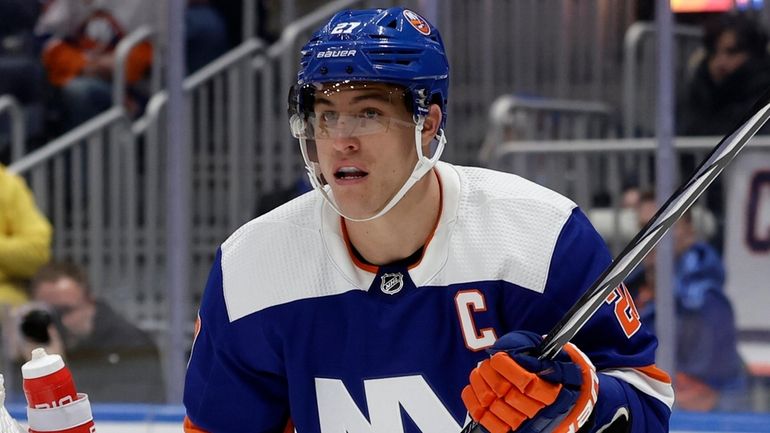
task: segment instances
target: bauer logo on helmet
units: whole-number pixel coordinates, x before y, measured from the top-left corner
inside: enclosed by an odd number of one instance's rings
[[[316,58],[327,58],[348,57],[355,56],[357,50],[352,49],[350,50],[333,50],[321,51],[317,53]]]

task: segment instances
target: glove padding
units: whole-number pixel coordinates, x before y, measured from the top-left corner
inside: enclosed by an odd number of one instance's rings
[[[598,381],[593,364],[576,346],[568,343],[554,360],[540,360],[528,354],[543,341],[539,335],[526,331],[516,331],[502,336],[488,351],[491,356],[470,373],[470,384],[463,389],[462,398],[472,418],[491,433],[506,433],[510,431],[529,433],[565,433],[578,431],[588,420],[596,402],[598,390]]]

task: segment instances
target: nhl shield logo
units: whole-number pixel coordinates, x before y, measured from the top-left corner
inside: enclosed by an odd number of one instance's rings
[[[401,291],[403,287],[403,273],[386,273],[381,276],[381,291],[386,294],[393,295]]]

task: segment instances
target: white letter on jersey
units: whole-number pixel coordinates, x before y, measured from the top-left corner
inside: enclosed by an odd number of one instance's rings
[[[493,328],[485,328],[478,332],[471,312],[481,312],[486,311],[485,299],[482,293],[478,290],[464,290],[458,292],[455,297],[455,301],[462,331],[467,349],[478,351],[484,349],[493,345],[497,338]]]
[[[453,418],[421,375],[364,380],[364,387],[371,424],[364,416],[340,379],[315,378],[321,433],[403,433],[401,409],[410,416],[422,433],[443,433],[460,431],[461,427]]]

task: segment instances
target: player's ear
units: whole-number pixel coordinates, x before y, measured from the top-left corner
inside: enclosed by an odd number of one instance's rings
[[[425,118],[422,133],[422,141],[423,147],[428,146],[436,135],[441,124],[442,114],[440,107],[436,104],[432,104],[429,109],[429,111]]]

